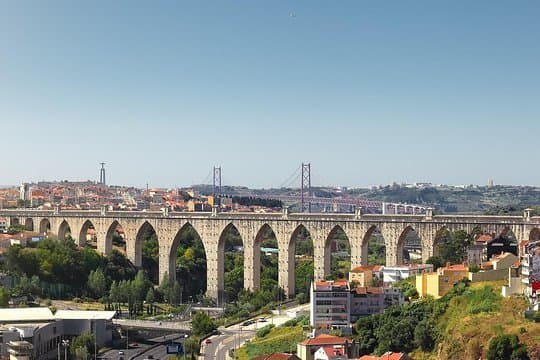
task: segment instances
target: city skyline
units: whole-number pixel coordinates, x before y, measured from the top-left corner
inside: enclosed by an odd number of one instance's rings
[[[492,178],[496,184],[539,185],[540,171],[532,164],[536,151],[536,134],[540,131],[538,95],[540,49],[536,46],[540,5],[530,0],[514,7],[501,2],[434,4],[430,2],[379,4],[348,2],[337,4],[298,2],[279,4],[180,4],[166,1],[154,6],[138,2],[119,1],[112,4],[33,3],[6,2],[0,5],[0,43],[5,52],[0,59],[0,100],[4,153],[0,182],[9,186],[38,180],[99,180],[99,161],[106,163],[109,184],[164,187],[188,186],[204,179],[213,165],[224,167],[223,184],[262,188],[279,187],[303,161],[313,165],[313,185],[364,187],[381,184],[425,182],[455,184],[485,184]]]

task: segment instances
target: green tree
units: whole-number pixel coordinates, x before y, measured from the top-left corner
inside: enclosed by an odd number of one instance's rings
[[[443,259],[439,256],[431,256],[426,260],[426,264],[432,264],[434,268],[434,270],[436,270],[444,265]]]
[[[8,289],[4,287],[0,287],[0,307],[7,307],[11,296],[9,289]]]
[[[163,277],[158,289],[165,301],[170,303],[171,301],[173,290],[173,285],[170,280],[169,278],[169,274],[166,272]]]
[[[188,355],[198,355],[198,354],[200,350],[199,342],[194,338],[188,338],[184,343],[184,350],[187,356]]]
[[[427,319],[424,319],[417,325],[414,331],[414,344],[418,347],[427,352],[432,351],[435,345],[437,338],[438,333],[434,322]]]
[[[529,358],[525,345],[519,343],[519,338],[515,335],[500,335],[491,339],[488,350],[487,357],[488,360],[528,360]]]
[[[102,269],[100,268],[90,272],[87,283],[88,288],[95,298],[99,298],[105,295],[107,288],[107,282],[104,274]]]
[[[145,300],[147,304],[151,304],[154,303],[155,299],[154,291],[153,288],[149,288],[147,292]]]
[[[73,338],[70,344],[70,352],[73,358],[80,360],[87,360],[95,352],[94,345],[95,347],[94,334],[86,333]]]
[[[215,323],[206,313],[202,312],[196,312],[193,317],[192,324],[192,331],[195,336],[202,336],[210,333],[217,329],[217,325]]]

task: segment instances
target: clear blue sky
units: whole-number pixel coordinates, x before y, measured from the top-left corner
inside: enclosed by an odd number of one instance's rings
[[[222,165],[224,183],[260,187],[280,186],[303,161],[312,163],[314,184],[360,186],[385,183],[425,181],[456,184],[485,184],[490,177],[497,183],[540,185],[539,145],[540,119],[540,1],[306,1],[184,2],[176,1],[11,1],[0,2],[0,129],[2,136],[0,185],[47,179],[98,179],[100,162],[106,162],[109,183],[142,186],[148,182],[153,186],[187,185],[204,180],[213,165]]]

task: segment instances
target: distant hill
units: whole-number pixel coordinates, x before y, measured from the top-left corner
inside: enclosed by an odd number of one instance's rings
[[[433,206],[441,213],[478,213],[501,214],[521,214],[523,209],[530,207],[540,207],[540,188],[531,186],[508,186],[504,185],[492,186],[470,186],[462,187],[442,185],[438,186],[429,185],[416,187],[409,185],[401,185],[396,184],[371,189],[363,188],[347,189],[327,187],[313,187],[312,192],[317,197],[333,198],[350,197],[358,197],[372,200]],[[222,193],[233,196],[261,196],[271,198],[275,196],[291,196],[300,194],[300,189],[296,188],[262,189],[250,189],[246,187],[223,186]],[[194,186],[197,191],[208,194],[212,193],[212,187],[207,185]]]

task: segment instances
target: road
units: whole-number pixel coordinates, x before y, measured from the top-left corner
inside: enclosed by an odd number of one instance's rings
[[[254,338],[257,330],[269,324],[273,324],[279,326],[291,319],[286,314],[284,310],[282,313],[278,315],[267,316],[264,322],[259,320],[259,318],[253,318],[254,322],[253,324],[246,326],[239,324],[224,328],[219,328],[220,335],[216,335],[209,338],[210,343],[203,343],[201,350],[204,360],[221,360],[226,358],[227,352],[238,347],[247,340]],[[289,309],[287,309],[292,311],[299,310],[305,310],[309,308],[309,303]]]
[[[129,349],[122,348],[118,348],[112,349],[103,353],[100,353],[99,358],[103,359],[112,360],[119,360],[122,358],[125,360],[132,358],[137,359],[145,359],[147,354],[154,354],[154,349],[149,350],[140,356],[137,355],[140,354],[144,351],[157,345],[165,341],[166,342],[171,341],[178,338],[179,334],[170,334],[165,336],[161,336],[139,342],[137,342],[136,346],[132,346],[136,343],[130,342]],[[166,350],[165,346],[156,346],[163,349],[163,354],[165,354]],[[164,356],[154,357],[157,359],[164,359]]]

